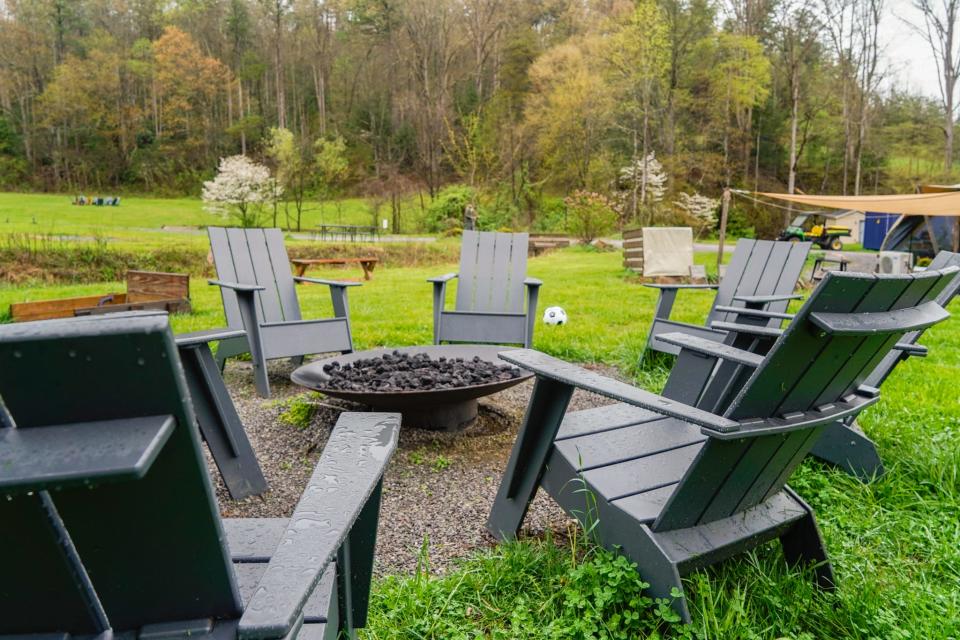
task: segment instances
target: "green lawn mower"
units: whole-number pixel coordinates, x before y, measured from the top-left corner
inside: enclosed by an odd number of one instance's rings
[[[804,240],[813,242],[823,249],[829,249],[837,251],[842,250],[843,246],[842,237],[850,237],[852,233],[849,227],[828,224],[829,216],[822,213],[805,213],[797,216],[785,230],[779,235],[778,240],[783,241],[799,242]]]

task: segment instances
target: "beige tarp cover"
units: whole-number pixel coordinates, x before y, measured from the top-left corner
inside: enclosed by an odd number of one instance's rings
[[[693,263],[693,235],[691,227],[643,227],[643,276],[689,276],[691,267]]]
[[[757,192],[756,195],[818,207],[908,215],[941,216],[960,216],[960,191],[949,192],[894,195],[855,196],[823,196]]]

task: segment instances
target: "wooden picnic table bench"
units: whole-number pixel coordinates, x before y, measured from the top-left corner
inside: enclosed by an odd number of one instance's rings
[[[363,270],[364,276],[364,280],[370,280],[374,269],[379,259],[375,257],[346,257],[344,258],[302,259],[291,259],[291,263],[295,266],[298,277],[303,277],[309,267],[319,265],[338,265],[359,264]]]

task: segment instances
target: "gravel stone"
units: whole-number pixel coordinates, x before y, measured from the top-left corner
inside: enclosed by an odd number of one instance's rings
[[[445,573],[456,560],[496,542],[484,527],[534,384],[530,380],[481,400],[478,419],[465,430],[451,433],[402,427],[398,446],[385,476],[375,564],[378,575],[413,573],[426,540],[432,572]],[[294,367],[286,361],[269,364],[273,398],[266,400],[256,397],[249,362],[230,361],[225,372],[226,382],[270,488],[265,494],[240,501],[231,500],[208,453],[207,462],[215,485],[223,517],[290,517],[341,411],[366,411],[362,405],[314,394],[294,385],[288,378]],[[548,529],[561,541],[574,523],[544,491],[532,503],[524,524],[522,535],[543,536]],[[288,401],[302,394],[318,407],[308,428],[299,428],[279,420]],[[571,411],[611,403],[610,399],[576,390],[569,407]],[[595,371],[623,379],[611,367],[587,365]]]

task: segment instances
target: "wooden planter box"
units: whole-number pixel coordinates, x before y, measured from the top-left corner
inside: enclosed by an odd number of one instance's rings
[[[189,313],[191,309],[189,290],[189,275],[139,271],[127,271],[127,292],[51,300],[47,300],[12,304],[10,310],[12,320],[18,322],[100,314],[134,310],[162,310],[171,313]]]

